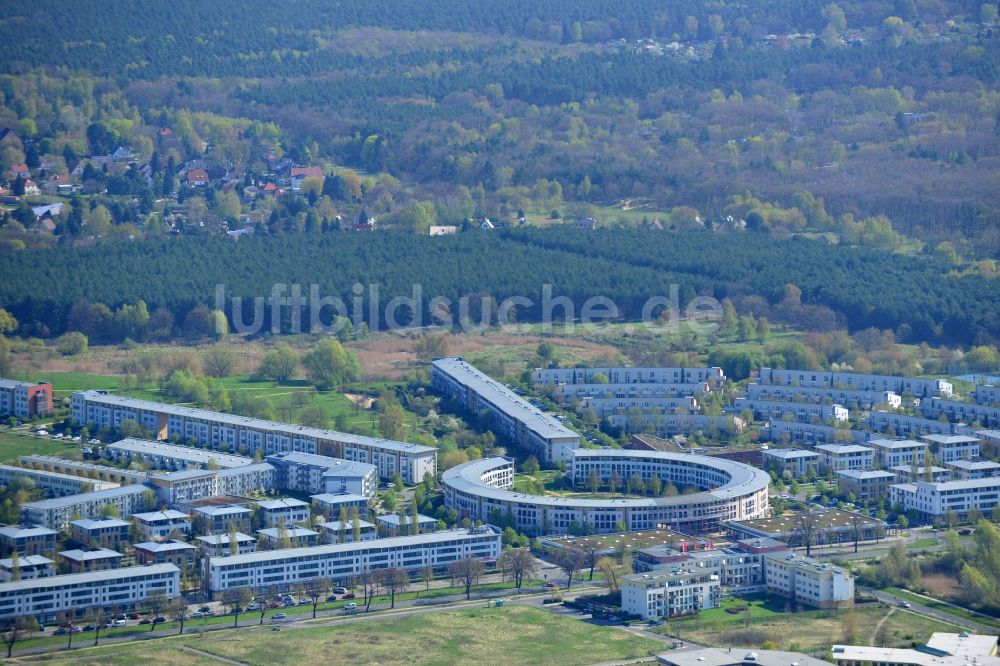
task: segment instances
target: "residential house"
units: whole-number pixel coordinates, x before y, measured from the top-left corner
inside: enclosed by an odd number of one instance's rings
[[[51,555],[55,550],[58,533],[54,530],[40,526],[22,525],[24,526],[13,525],[0,528],[0,554],[6,556],[15,551],[21,556],[30,555]]]
[[[137,562],[143,565],[170,563],[183,571],[190,569],[195,564],[198,547],[178,540],[170,540],[161,542],[146,542],[135,544],[134,549]]]
[[[0,559],[0,582],[8,582],[18,580],[30,580],[57,575],[53,560],[39,555],[29,555],[22,557],[18,557],[16,563],[13,558]]]
[[[216,534],[196,537],[196,541],[200,547],[205,557],[216,557],[257,552],[258,539],[238,531],[235,535],[237,553],[232,553],[232,534]]]
[[[83,549],[74,549],[60,552],[59,555],[65,563],[69,573],[79,573],[119,568],[123,557],[122,553],[114,550],[103,548],[87,548]]]
[[[275,527],[258,530],[258,534],[262,541],[265,548],[269,550],[284,548],[304,548],[318,545],[320,534],[312,530],[300,527],[290,527],[283,530]],[[282,540],[287,538],[287,543],[283,544]]]
[[[123,520],[107,517],[98,517],[71,521],[70,526],[72,538],[87,547],[95,547],[119,550],[130,542],[130,523]]]
[[[191,531],[191,518],[186,513],[170,509],[158,511],[133,514],[132,520],[136,522],[144,537],[149,540],[163,540],[174,534],[189,535]]]

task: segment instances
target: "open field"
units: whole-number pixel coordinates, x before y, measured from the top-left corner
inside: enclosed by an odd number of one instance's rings
[[[760,648],[765,641],[773,641],[779,649],[811,653],[826,652],[831,645],[844,641],[847,609],[829,610],[808,610],[794,614],[784,599],[776,597],[758,597],[747,601],[732,598],[724,600],[722,607],[701,612],[700,617],[673,621],[661,628],[663,632],[707,645],[736,645]],[[886,646],[898,647],[911,645],[913,641],[923,642],[935,631],[956,631],[956,626],[890,607],[866,606],[853,609],[857,631],[854,639],[860,644],[872,645],[875,640],[876,627],[883,618],[887,618],[883,627]],[[747,605],[748,611],[729,613],[726,609]]]
[[[287,627],[276,633],[269,627],[251,628],[200,637],[192,635],[155,643],[83,651],[70,655],[47,656],[40,660],[21,660],[25,663],[68,664],[89,664],[182,663],[215,663],[228,659],[255,664],[351,663],[362,664],[410,663],[419,664],[468,663],[517,664],[586,664],[647,656],[663,649],[663,644],[655,640],[640,638],[617,629],[595,626],[537,609],[510,605],[501,609],[481,609],[436,613],[335,626]],[[205,657],[204,652],[222,657],[218,662]],[[185,652],[188,645],[200,652]]]
[[[41,438],[22,434],[2,428],[0,432],[0,463],[9,463],[17,460],[18,456],[33,454],[55,455],[76,459],[80,459],[79,445],[69,442],[53,440],[47,437]]]

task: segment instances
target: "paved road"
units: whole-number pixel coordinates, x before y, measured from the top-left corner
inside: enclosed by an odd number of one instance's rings
[[[915,602],[884,592],[868,588],[861,588],[862,593],[871,595],[883,602],[891,605],[898,606],[904,601],[910,603],[910,608],[901,610],[908,610],[917,614],[926,616],[961,626],[976,632],[984,634],[995,634],[997,628],[970,620]]]

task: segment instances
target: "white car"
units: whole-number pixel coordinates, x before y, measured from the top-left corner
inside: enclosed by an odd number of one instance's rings
[[[357,604],[353,602],[347,604],[343,607],[345,611],[353,611],[357,609]]]

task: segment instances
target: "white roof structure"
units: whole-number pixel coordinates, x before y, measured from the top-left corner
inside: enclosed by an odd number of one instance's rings
[[[204,450],[186,446],[174,445],[159,441],[131,438],[127,438],[106,446],[107,449],[134,453],[140,455],[150,455],[166,457],[206,466],[213,462],[221,468],[231,468],[247,466],[253,462],[251,458],[210,450]]]
[[[179,569],[174,564],[155,564],[151,565],[95,571],[82,573],[62,575],[11,582],[0,583],[0,595],[28,590],[39,591],[46,588],[61,588],[79,584],[85,585],[100,581],[125,579],[129,576],[143,577],[154,574],[179,573]]]

